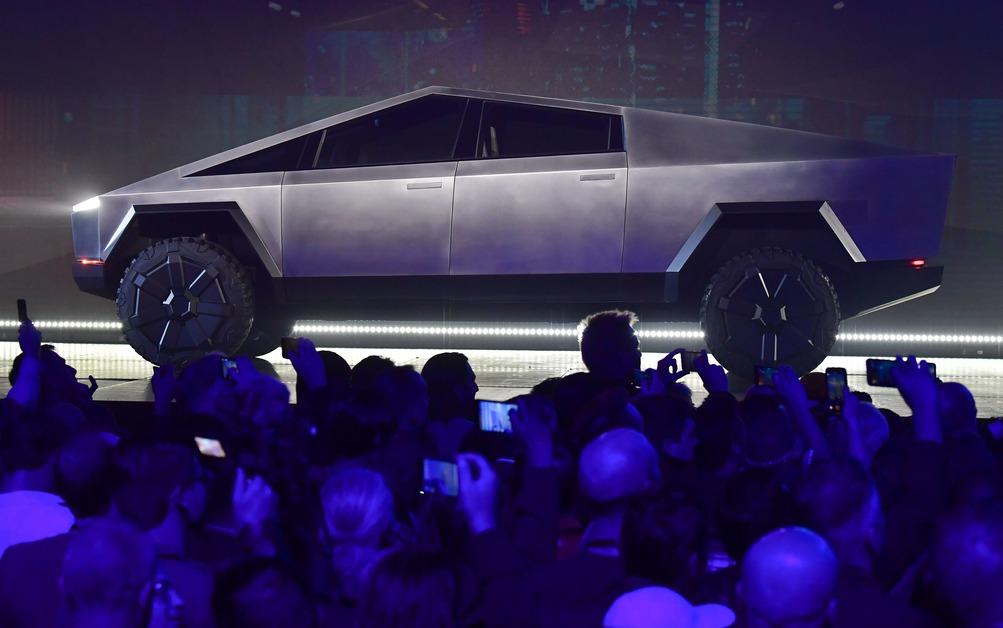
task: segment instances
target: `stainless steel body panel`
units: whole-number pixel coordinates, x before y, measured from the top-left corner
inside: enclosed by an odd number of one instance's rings
[[[620,271],[627,181],[627,161],[623,152],[583,155],[462,161],[458,166],[454,202],[450,272],[456,275],[486,274],[613,273]]]
[[[444,275],[448,273],[450,228],[456,162],[287,172],[282,191],[285,274],[290,277],[341,276]]]
[[[655,272],[670,267],[683,245],[717,203],[826,200],[864,259],[870,261],[934,257],[939,251],[941,228],[945,219],[950,178],[949,157],[931,156],[905,156],[811,161],[674,166],[630,167],[623,272]]]

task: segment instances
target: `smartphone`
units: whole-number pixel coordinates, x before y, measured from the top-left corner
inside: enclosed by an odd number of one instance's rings
[[[497,432],[512,433],[512,427],[509,412],[518,408],[516,404],[483,400],[479,402],[480,430],[487,432]]]
[[[847,374],[845,369],[841,368],[826,368],[826,377],[827,399],[830,409],[836,413],[841,414],[845,401],[845,397],[847,386]]]
[[[17,307],[18,319],[19,323],[23,323],[29,320],[27,311],[26,300],[20,297],[17,301]]]
[[[880,359],[868,359],[866,362],[867,381],[870,386],[881,387],[896,387],[892,372],[896,364],[896,360]],[[932,377],[936,378],[936,364],[928,362],[927,367]]]
[[[436,494],[454,497],[458,496],[459,491],[458,468],[456,463],[446,461],[430,459],[423,459],[423,477],[422,494]]]
[[[765,365],[756,365],[754,368],[754,381],[756,386],[774,386],[774,377],[778,371],[778,367]]]
[[[228,358],[222,358],[221,361],[222,375],[224,379],[229,381],[233,379],[233,374],[239,372],[236,360]]]
[[[298,349],[299,338],[287,337],[283,337],[281,340],[281,354],[284,359],[289,359],[289,353],[297,351]]]
[[[195,436],[194,440],[199,451],[202,455],[215,458],[225,458],[226,456],[221,444],[219,440]]]
[[[688,372],[693,372],[696,370],[695,363],[696,359],[702,354],[698,351],[683,350],[680,354],[680,366],[683,371]]]

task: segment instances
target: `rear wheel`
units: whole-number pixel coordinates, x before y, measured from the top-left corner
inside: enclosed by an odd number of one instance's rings
[[[156,364],[183,364],[200,357],[211,351],[233,354],[242,346],[251,328],[254,310],[253,288],[247,271],[232,254],[212,242],[188,236],[159,241],[139,253],[124,273],[118,293],[118,314],[124,325],[126,339],[142,357]]]
[[[795,252],[776,247],[750,250],[734,258],[719,269],[706,289],[701,304],[701,323],[708,349],[725,368],[740,378],[751,379],[756,364],[788,364],[800,375],[811,371],[825,359],[835,342],[840,320],[838,299],[830,279],[814,262]]]

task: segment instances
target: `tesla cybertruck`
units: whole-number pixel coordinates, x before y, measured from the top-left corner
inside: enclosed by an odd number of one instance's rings
[[[83,202],[72,209],[76,281],[83,290],[115,300],[127,341],[151,363],[183,362],[212,350],[256,355],[274,349],[297,317],[319,303],[358,306],[364,318],[398,316],[412,303],[438,304],[438,320],[466,305],[519,304],[526,307],[632,307],[644,315],[666,305],[701,323],[708,349],[728,369],[749,374],[756,363],[789,363],[802,373],[816,367],[834,345],[840,321],[935,291],[943,271],[922,261],[938,254],[952,176],[953,156],[914,153],[886,146],[791,130],[619,106],[431,86],[320,120],[171,170]]]

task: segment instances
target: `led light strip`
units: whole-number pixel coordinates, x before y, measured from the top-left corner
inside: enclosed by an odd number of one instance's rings
[[[559,337],[577,338],[581,330],[577,328],[564,327],[435,326],[413,325],[300,323],[295,325],[294,333],[301,334],[383,335],[428,336],[442,335],[457,336],[513,337]],[[880,333],[843,333],[837,335],[837,341],[853,343],[924,343],[947,344],[1003,344],[1003,335],[942,334],[922,333],[902,334]],[[35,326],[40,329],[67,330],[122,331],[121,323],[113,321],[90,321],[56,320],[52,321],[36,321]],[[703,340],[703,332],[694,329],[664,330],[642,329],[637,332],[640,338]],[[0,320],[0,329],[16,329],[20,323],[15,320]]]
[[[848,333],[837,335],[837,341],[852,342],[903,342],[949,344],[987,344],[1003,342],[1003,336],[991,335],[917,334],[889,334],[867,333]]]
[[[123,325],[119,322],[105,321],[74,321],[33,321],[36,328],[41,329],[48,329],[65,330],[69,329],[90,330],[114,330],[121,331]],[[18,328],[21,324],[16,320],[0,320],[0,328]]]

